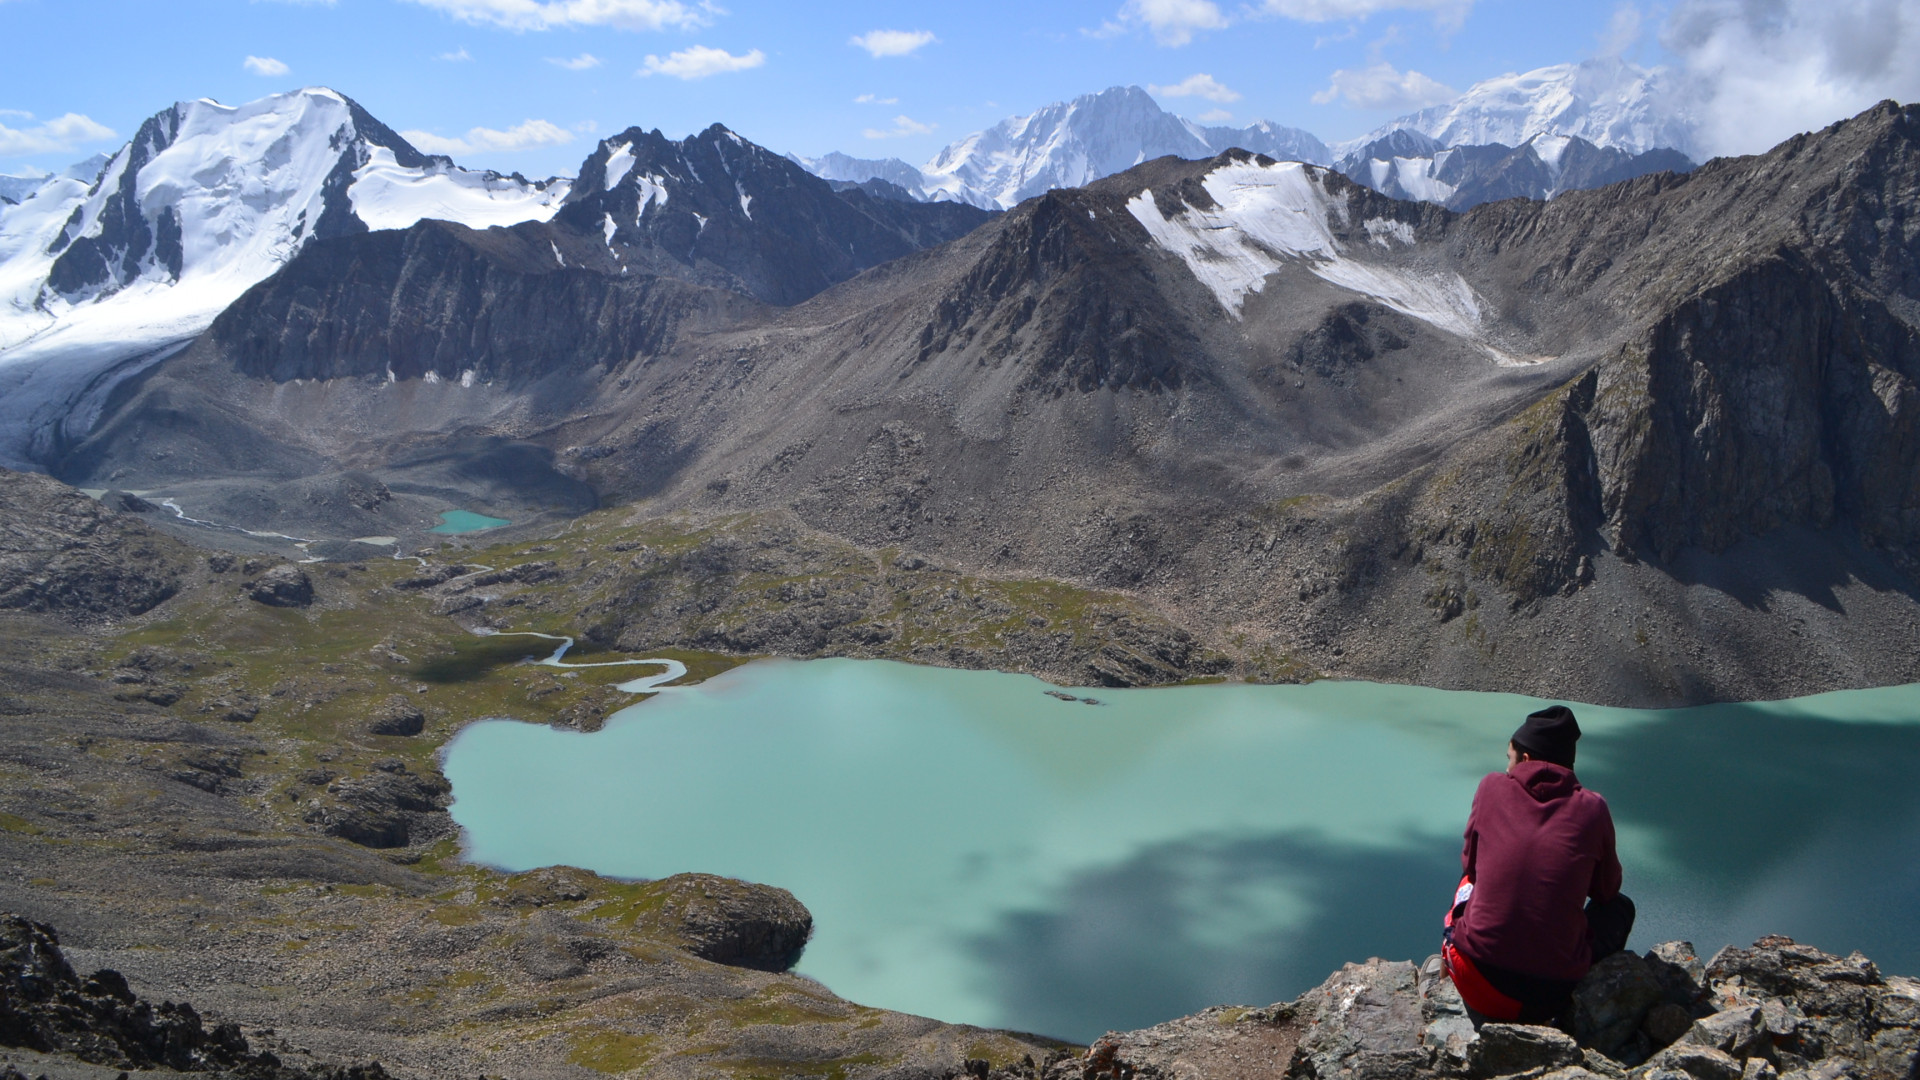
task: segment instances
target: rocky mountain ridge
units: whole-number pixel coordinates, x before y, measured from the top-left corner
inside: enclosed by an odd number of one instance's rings
[[[1261,642],[1242,653],[1243,671],[1264,670],[1258,654],[1294,657],[1311,669],[1653,704],[1913,680],[1905,387],[1916,369],[1910,178],[1917,167],[1915,112],[1890,103],[1765,154],[1648,176],[1542,203],[1510,200],[1455,213],[1389,199],[1334,172],[1247,155],[1160,160],[1079,189],[1048,192],[946,245],[890,261],[789,308],[760,307],[725,289],[621,272],[601,235],[559,223],[458,240],[499,284],[430,304],[367,306],[456,262],[375,236],[316,245],[311,273],[297,264],[232,308],[194,348],[161,366],[74,452],[64,475],[122,485],[361,465],[460,416],[551,462],[525,474],[529,487],[590,484],[601,498],[710,512],[790,508],[809,524],[866,545],[901,545],[951,564],[1136,590],[1186,624]],[[657,307],[659,330],[636,347],[622,336],[637,322],[567,316],[566,348],[543,352],[549,309],[517,298],[562,285],[571,297],[622,296]],[[1651,619],[1641,649],[1604,649],[1601,665],[1578,642],[1617,629],[1576,613],[1630,604]],[[1821,560],[1854,600],[1823,604],[1796,557],[1767,546],[1788,530],[1814,530]],[[1822,625],[1818,663],[1806,665],[1806,640],[1739,596],[1787,591]],[[493,349],[521,366],[460,367],[476,330],[524,344]],[[386,381],[438,355],[432,381]],[[323,249],[375,274],[320,269]],[[158,418],[196,414],[217,439]],[[1746,658],[1792,649],[1791,658],[1757,667]]]
[[[1348,177],[1393,197],[1434,202],[1459,212],[1501,198],[1523,198],[1544,201],[1566,191],[1599,188],[1654,172],[1689,172],[1695,164],[1677,151],[1661,148],[1634,155],[1614,147],[1601,147],[1577,136],[1535,135],[1516,148],[1501,144],[1449,146],[1410,128],[1398,129],[1343,156],[1335,167]]]
[[[1201,159],[1234,149],[1323,165],[1334,164],[1352,178],[1398,198],[1422,199],[1461,209],[1500,197],[1547,198],[1555,191],[1598,186],[1666,168],[1684,172],[1699,151],[1684,78],[1664,69],[1646,69],[1617,58],[1598,58],[1481,80],[1452,102],[1399,117],[1366,135],[1331,147],[1306,132],[1261,120],[1244,127],[1204,126],[1164,111],[1140,87],[1118,87],[1053,104],[960,139],[920,168],[895,158],[863,160],[840,152],[794,160],[826,179],[856,182],[882,178],[921,199],[951,199],[1002,209],[1054,187],[1078,187],[1164,154]],[[1396,141],[1419,143],[1419,152],[1399,157],[1432,158],[1437,150],[1461,150],[1450,177],[1435,176],[1446,161],[1397,165],[1381,152]],[[1587,145],[1563,171],[1558,156],[1570,138]],[[1537,140],[1545,140],[1531,162],[1505,159]],[[1464,178],[1468,189],[1462,199],[1453,198]],[[1367,170],[1370,159],[1387,165]]]

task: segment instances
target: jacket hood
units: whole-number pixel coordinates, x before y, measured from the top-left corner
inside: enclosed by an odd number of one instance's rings
[[[1508,775],[1516,782],[1537,802],[1545,802],[1568,797],[1582,788],[1573,771],[1561,765],[1539,760],[1522,761],[1510,770]]]

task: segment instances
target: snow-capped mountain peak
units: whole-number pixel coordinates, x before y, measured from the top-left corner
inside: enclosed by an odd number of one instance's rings
[[[1330,159],[1325,146],[1308,133],[1261,122],[1247,128],[1206,128],[1167,112],[1141,87],[1117,87],[1047,106],[1025,116],[1015,116],[948,146],[923,168],[925,189],[932,195],[1003,209],[1053,188],[1077,187],[1159,156],[1206,158],[1233,147],[1289,158],[1306,158],[1322,164]]]
[[[868,160],[837,153],[793,160],[827,180],[857,183],[881,178],[919,198],[956,201],[990,209],[1006,209],[1053,188],[1077,187],[1157,157],[1209,158],[1235,147],[1281,159],[1329,163],[1333,159],[1326,146],[1310,133],[1260,120],[1244,128],[1203,126],[1162,109],[1148,92],[1135,85],[1088,94],[1007,119],[949,145],[919,170],[896,159]]]
[[[0,429],[8,435],[0,459],[17,463],[31,454],[17,439],[27,431],[42,451],[54,421],[72,412],[76,394],[102,390],[130,360],[199,333],[226,306],[316,238],[410,225],[428,216],[481,227],[551,217],[567,192],[567,181],[535,183],[457,168],[448,158],[424,155],[350,99],[327,88],[307,88],[232,107],[207,99],[179,103],[154,115],[95,175],[50,177],[17,204],[0,206]]]
[[[1635,155],[1666,147],[1698,158],[1694,122],[1680,77],[1665,68],[1643,68],[1619,58],[1608,57],[1509,74],[1478,82],[1453,101],[1398,118],[1360,138],[1334,147],[1343,157],[1398,130],[1416,131],[1446,146],[1501,144],[1514,148],[1539,135],[1575,136],[1601,147],[1611,147]]]

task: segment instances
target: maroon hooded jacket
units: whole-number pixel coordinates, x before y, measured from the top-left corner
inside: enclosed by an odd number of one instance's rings
[[[1578,980],[1592,965],[1585,900],[1609,901],[1619,894],[1623,874],[1615,851],[1615,831],[1606,802],[1599,794],[1582,788],[1571,769],[1535,759],[1519,763],[1510,772],[1490,774],[1479,784],[1465,831],[1463,871],[1475,884],[1464,914],[1453,926],[1454,943],[1470,960],[1545,979]]]

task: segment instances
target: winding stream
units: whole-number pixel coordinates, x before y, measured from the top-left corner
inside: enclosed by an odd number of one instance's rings
[[[552,654],[533,663],[542,666],[579,669],[637,665],[662,665],[665,669],[660,673],[616,683],[614,688],[630,694],[657,693],[672,688],[663,686],[684,676],[688,672],[685,663],[667,658],[657,658],[578,663],[564,661],[564,656],[577,643],[572,637],[527,631],[501,631],[481,627],[473,632],[480,636],[522,636],[562,642]]]

